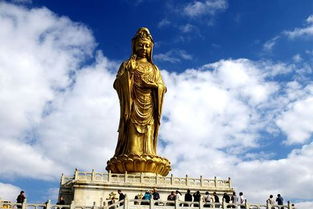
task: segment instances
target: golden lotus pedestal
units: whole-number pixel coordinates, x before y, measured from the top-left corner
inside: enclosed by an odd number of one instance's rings
[[[168,175],[168,174],[171,170],[170,161],[165,158],[159,156],[151,155],[127,155],[125,154],[120,156],[116,156],[110,159],[107,163],[107,165],[106,170],[110,171],[113,173],[145,173],[158,174],[164,176]]]

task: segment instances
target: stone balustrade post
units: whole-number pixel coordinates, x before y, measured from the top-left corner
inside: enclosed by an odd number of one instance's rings
[[[27,209],[27,200],[26,198],[22,204],[22,209]]]
[[[74,199],[71,203],[70,208],[71,209],[75,209],[75,204]]]
[[[249,205],[247,200],[245,200],[245,209],[249,209],[250,206]]]
[[[94,181],[95,177],[95,171],[96,170],[92,169],[91,177],[91,181]]]
[[[179,203],[178,199],[175,199],[175,209],[179,209]]]
[[[51,207],[51,200],[48,200],[46,203],[46,209],[50,209]]]
[[[149,202],[149,209],[153,209],[154,201],[152,196]]]
[[[74,180],[77,180],[78,178],[78,170],[79,169],[75,168],[74,176]]]
[[[200,185],[202,188],[203,184],[203,178],[204,177],[200,176]]]
[[[217,187],[217,177],[215,175],[214,180],[214,186]]]
[[[140,183],[143,183],[143,173],[141,171],[140,176]]]
[[[199,209],[203,209],[204,206],[203,201],[202,202],[200,197],[199,205]]]
[[[126,183],[128,178],[128,174],[126,170],[124,176],[124,183]]]
[[[173,185],[174,179],[174,177],[172,173],[171,176],[171,181],[170,179],[171,185]]]
[[[108,173],[108,182],[112,181],[111,180],[111,170],[109,170]]]
[[[229,188],[231,188],[231,178],[229,176],[228,179]]]
[[[292,206],[291,202],[289,200],[288,202],[288,209],[293,209]]]
[[[186,186],[188,186],[188,175],[186,175]]]
[[[222,208],[224,209],[228,208],[226,206],[226,203],[224,199],[223,198],[222,204]]]
[[[127,194],[124,200],[124,202],[123,209],[128,209],[129,207],[129,200]]]
[[[271,209],[271,206],[269,201],[266,201],[266,209]]]
[[[65,183],[64,180],[65,182],[64,178],[64,174],[62,173],[60,180],[60,185],[63,185]]]

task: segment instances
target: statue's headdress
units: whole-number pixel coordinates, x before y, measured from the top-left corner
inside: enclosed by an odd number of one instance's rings
[[[151,52],[148,56],[148,58],[147,56],[148,61],[152,63],[152,52],[154,44],[153,38],[152,37],[148,28],[144,27],[140,27],[142,28],[139,28],[135,35],[132,39],[132,54],[135,54],[135,45],[136,41],[140,40],[139,39],[143,40],[147,40],[151,41],[151,43],[152,47]]]

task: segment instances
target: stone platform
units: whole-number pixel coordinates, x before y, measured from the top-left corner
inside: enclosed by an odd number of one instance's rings
[[[160,193],[160,200],[166,200],[168,195],[173,191],[179,190],[184,195],[188,189],[190,189],[192,194],[196,191],[200,191],[202,195],[207,191],[211,193],[216,192],[221,197],[225,192],[231,195],[234,190],[231,186],[231,179],[229,178],[225,180],[216,178],[210,179],[204,178],[201,176],[198,178],[193,178],[186,175],[185,177],[176,177],[172,175],[168,176],[163,176],[155,174],[144,173],[130,174],[127,173],[123,174],[97,172],[93,170],[92,172],[84,172],[75,170],[74,175],[70,177],[62,175],[60,183],[59,197],[63,196],[67,205],[74,201],[79,205],[88,205],[103,206],[108,201],[111,194],[115,193],[117,198],[118,198],[117,190],[120,189],[130,199],[134,199],[135,196],[139,194],[144,194],[147,190],[151,190],[154,188]]]

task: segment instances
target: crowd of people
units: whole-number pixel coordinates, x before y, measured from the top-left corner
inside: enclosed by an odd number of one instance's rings
[[[167,196],[167,206],[174,206],[177,199],[180,202],[185,202],[183,203],[178,203],[182,206],[186,206],[186,207],[190,206],[199,207],[200,202],[203,201],[203,207],[210,207],[214,204],[215,208],[220,208],[222,203],[224,202],[228,204],[227,208],[236,208],[235,204],[236,205],[240,205],[240,208],[245,208],[245,204],[246,200],[242,192],[239,193],[239,196],[236,195],[236,192],[234,192],[230,195],[225,192],[221,198],[214,191],[211,195],[208,191],[201,195],[200,191],[197,191],[192,194],[189,188],[183,197],[182,193],[179,190],[173,191]],[[155,189],[149,190],[144,193],[144,195],[140,194],[136,195],[134,199],[135,199],[134,203],[142,205],[149,205],[151,200],[157,201],[160,200],[160,196],[159,192]],[[283,204],[284,206],[284,198],[279,193],[275,199],[272,193],[266,201],[266,204],[270,206],[271,209],[276,209],[275,205],[282,206],[279,208],[284,209]],[[25,192],[21,191],[16,200],[17,202],[22,204],[26,198]],[[118,201],[124,200],[126,196],[121,190],[118,190]],[[65,205],[64,197],[60,197],[58,205]],[[112,205],[115,201],[115,194],[112,201],[108,203]],[[17,208],[22,208],[22,206],[18,204]],[[159,202],[156,202],[155,205],[159,205]],[[122,201],[119,205],[123,205]]]
[[[199,207],[199,203],[202,201],[204,203],[204,207],[210,207],[213,203],[215,206],[215,208],[219,208],[223,202],[236,205],[236,204],[240,204],[244,205],[245,199],[242,192],[240,192],[238,197],[234,191],[231,195],[224,193],[220,200],[220,198],[215,191],[211,195],[208,191],[204,193],[206,194],[201,195],[200,191],[196,191],[196,192],[192,194],[189,188],[183,197],[182,193],[179,190],[173,191],[167,196],[167,206],[171,206],[175,205],[174,201],[177,200],[185,203],[178,203],[182,206],[190,206]],[[155,188],[152,191],[148,190],[143,194],[145,195],[139,194],[135,196],[135,204],[148,205],[150,200],[152,199],[156,201],[160,200],[160,195]],[[122,193],[121,190],[118,190],[119,197],[119,201],[125,199],[125,194]],[[228,208],[236,208],[231,205]],[[158,205],[158,201],[154,204]],[[142,199],[144,201],[138,201]],[[169,201],[173,201],[172,203]]]

